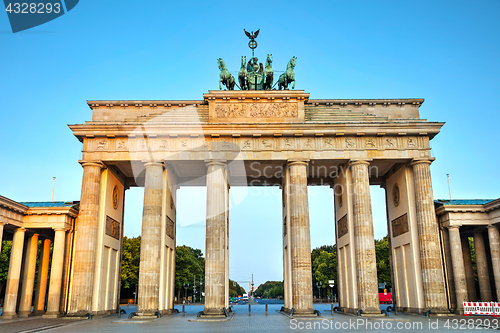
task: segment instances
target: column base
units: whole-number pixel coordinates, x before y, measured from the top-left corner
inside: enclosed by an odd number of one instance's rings
[[[43,313],[42,318],[59,318],[63,316],[61,313],[57,312],[48,312],[44,314]]]
[[[45,313],[45,311],[41,310],[34,310],[32,313],[33,316],[37,316],[44,315]]]
[[[141,317],[155,317],[156,319],[156,314],[158,311],[161,315],[161,311],[157,310],[144,310],[138,311],[136,312],[136,316]]]
[[[16,313],[2,313],[0,317],[2,319],[13,319],[18,318],[18,314]]]
[[[454,313],[450,312],[450,310],[446,308],[430,308],[426,309],[423,309],[423,313],[424,315],[427,311],[431,311],[429,315],[433,317],[437,317],[444,316],[444,317],[449,316],[454,316]]]
[[[205,308],[203,311],[203,316],[224,316],[225,318],[224,308]]]
[[[346,313],[351,314],[358,315],[358,313],[361,309],[361,314],[360,312],[359,316],[364,317],[381,317],[386,315],[382,314],[380,309],[378,308],[369,308],[365,309],[355,308],[349,308],[343,307],[345,308],[340,308],[340,311]]]
[[[27,318],[31,316],[32,315],[31,311],[19,311],[18,313],[18,317],[21,318]]]

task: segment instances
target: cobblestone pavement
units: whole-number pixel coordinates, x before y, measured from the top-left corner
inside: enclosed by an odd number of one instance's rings
[[[488,329],[477,324],[486,324],[491,328],[500,326],[500,320],[496,318],[462,317],[428,318],[419,315],[401,314],[395,317],[393,313],[388,317],[375,319],[363,318],[337,313],[332,317],[329,311],[330,306],[326,304],[314,304],[315,309],[320,310],[323,316],[320,320],[293,320],[275,311],[280,309],[281,305],[269,305],[269,311],[266,317],[264,305],[254,305],[251,309],[251,315],[248,314],[248,305],[240,305],[232,307],[236,313],[230,321],[212,322],[189,322],[189,319],[195,319],[197,313],[203,309],[201,305],[187,306],[185,316],[181,313],[169,315],[153,321],[140,323],[129,323],[125,314],[120,320],[117,315],[96,319],[73,322],[65,319],[49,320],[29,320],[10,323],[0,323],[0,333],[28,331],[41,324],[50,326],[60,324],[64,326],[43,330],[47,332],[87,332],[118,332],[122,333],[133,332],[177,332],[181,333],[198,332],[218,333],[231,332],[295,332],[299,331],[312,332],[324,331],[383,332],[471,332]],[[135,311],[135,307],[123,307],[127,313]],[[176,307],[181,311],[183,307]]]

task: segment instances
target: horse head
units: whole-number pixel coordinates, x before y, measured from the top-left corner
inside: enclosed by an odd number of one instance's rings
[[[242,56],[241,64],[241,68],[245,68],[246,64],[246,56]]]
[[[293,56],[290,61],[289,63],[293,69],[296,65],[296,59],[298,59],[294,56]]]
[[[268,63],[272,63],[273,61],[272,54],[268,54],[267,57],[267,61]]]
[[[218,63],[218,67],[221,71],[222,70],[225,68],[225,64],[222,58],[219,58],[217,59]]]

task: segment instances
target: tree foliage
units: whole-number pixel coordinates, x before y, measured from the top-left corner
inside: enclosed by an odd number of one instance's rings
[[[229,280],[229,295],[232,297],[237,297],[242,295],[246,293],[245,289],[244,289],[236,282],[230,279]]]
[[[129,238],[125,236],[123,238],[122,267],[121,274],[121,282],[122,288],[128,289],[131,288],[135,289],[135,287],[138,283],[139,276],[140,254],[140,250],[141,236],[137,237]]]
[[[264,297],[268,296],[272,298],[283,297],[284,295],[284,286],[282,281],[268,281],[263,284],[259,285],[254,294],[256,296]]]
[[[391,273],[389,253],[389,246],[388,235],[379,240],[375,240],[376,263],[377,269],[378,282],[382,283],[386,282],[389,289],[392,286],[391,281]]]
[[[175,288],[179,299],[182,291],[183,295],[186,291],[188,295],[192,295],[194,281],[196,276],[197,288],[200,287],[199,282],[204,276],[204,272],[205,260],[200,249],[194,249],[188,246],[178,246],[176,249]],[[183,287],[189,283],[189,288],[187,290]]]
[[[3,288],[6,283],[7,280],[10,257],[11,250],[12,246],[12,241],[3,241],[1,245],[0,260],[0,293],[2,292]]]
[[[335,280],[334,293],[336,293],[337,288],[338,284],[337,275],[337,255],[336,246],[326,245],[321,246],[312,250],[311,256],[313,283],[313,294],[317,295],[319,291],[317,287],[317,283],[321,283],[321,287],[327,289],[327,295],[330,295],[331,289],[329,286],[329,280]]]

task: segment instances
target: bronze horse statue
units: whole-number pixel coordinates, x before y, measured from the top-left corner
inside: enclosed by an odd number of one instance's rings
[[[267,57],[266,62],[266,66],[264,72],[264,78],[263,89],[266,90],[271,90],[273,84],[274,72],[272,68],[272,64],[273,60],[272,58],[272,54],[268,54]]]
[[[221,70],[219,84],[219,89],[222,89],[221,83],[225,85],[226,86],[228,90],[234,90],[235,82],[234,76],[230,74],[226,67],[225,63],[222,58],[218,58],[218,68]]]
[[[242,90],[248,90],[247,78],[246,61],[246,56],[242,56],[241,65],[240,72],[239,70],[238,77],[241,91]]]
[[[288,89],[288,85],[292,82],[293,82],[292,90],[293,89],[295,88],[295,81],[294,74],[293,70],[296,64],[296,59],[297,59],[294,55],[290,60],[287,65],[287,67],[286,72],[280,75],[278,82],[279,90],[284,89]]]

